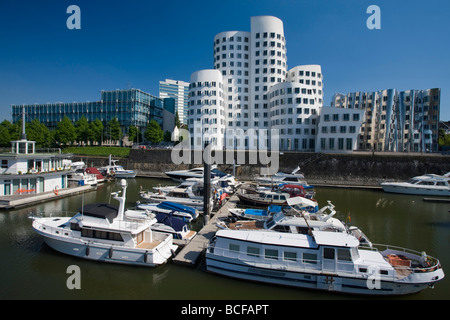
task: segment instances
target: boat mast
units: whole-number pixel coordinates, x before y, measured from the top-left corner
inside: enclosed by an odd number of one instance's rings
[[[22,140],[26,140],[25,123],[25,105],[23,105],[22,110],[22,131],[21,138]]]

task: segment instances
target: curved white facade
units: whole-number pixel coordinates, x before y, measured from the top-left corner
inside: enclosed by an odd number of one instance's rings
[[[272,86],[285,81],[287,70],[286,41],[285,41],[283,24],[281,20],[275,17],[269,16],[259,16],[251,18],[251,83],[251,94],[250,105],[251,115],[248,127],[270,129],[269,91]]]
[[[214,39],[214,59],[215,69],[219,70],[223,78],[224,108],[227,128],[242,128],[249,117],[250,85],[250,32],[236,31],[229,31],[217,34]]]
[[[200,116],[212,108],[198,101],[197,89],[192,87],[196,82],[213,81],[208,78],[214,77],[222,86],[223,117],[218,117],[215,123],[203,121],[203,132],[218,132],[240,129],[246,131],[250,129],[256,129],[258,135],[265,136],[261,130],[279,129],[279,150],[314,150],[317,122],[323,102],[323,79],[320,65],[299,66],[288,70],[286,40],[284,36],[283,22],[274,16],[257,16],[251,18],[251,31],[229,31],[218,33],[214,38],[214,68],[222,78],[220,83],[217,74],[211,74],[212,70],[203,70],[193,74],[191,78],[189,125],[192,134],[191,126]],[[234,141],[224,136],[227,148],[250,148],[259,147],[255,141],[251,141],[246,137],[244,143]],[[257,142],[268,145],[268,140],[263,139]],[[223,146],[224,142],[217,142],[217,147]]]
[[[195,72],[191,75],[189,90],[189,129],[191,137],[191,144],[197,149],[201,149],[207,141],[214,148],[222,149],[224,144],[223,138],[225,131],[225,122],[223,90],[223,79],[220,71],[213,69],[208,69]]]

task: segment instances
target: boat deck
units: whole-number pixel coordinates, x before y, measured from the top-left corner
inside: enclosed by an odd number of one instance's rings
[[[250,221],[238,221],[233,223],[229,223],[228,226],[230,229],[237,230],[243,229],[248,230],[256,230],[263,229],[264,227],[264,221],[254,221],[248,220]]]

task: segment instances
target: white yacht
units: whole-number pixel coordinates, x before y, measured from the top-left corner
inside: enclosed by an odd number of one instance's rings
[[[146,210],[156,215],[159,214],[166,214],[183,221],[190,222],[195,219],[199,216],[199,212],[197,209],[186,206],[173,202],[150,203],[140,203],[138,200],[136,207],[141,210]]]
[[[299,197],[289,199],[289,207],[272,206],[273,214],[266,219],[242,220],[231,219],[227,222],[220,220],[217,224],[218,227],[223,229],[244,230],[260,230],[289,233],[298,234],[309,234],[313,231],[323,231],[349,233],[357,236],[361,245],[371,246],[371,243],[365,234],[358,228],[354,226],[349,228],[340,220],[333,217],[336,213],[334,205],[330,202],[325,206],[319,210],[313,213],[307,212],[313,203],[311,200]],[[234,211],[234,209],[229,209],[235,217],[239,217],[239,212]],[[246,219],[250,218],[248,213]]]
[[[173,180],[179,182],[187,181],[189,179],[195,178],[203,180],[204,176],[204,167],[198,167],[193,169],[185,170],[169,171],[164,173],[168,176]],[[228,187],[234,191],[239,184],[235,177],[231,175],[218,170],[216,165],[211,166],[211,179],[215,179],[225,186],[223,187]]]
[[[92,173],[88,173],[86,170],[86,166],[84,162],[82,161],[78,161],[80,162],[72,162],[70,165],[73,172],[68,175],[68,180],[76,183],[79,185],[97,185],[98,183],[97,175]]]
[[[60,252],[82,258],[100,261],[152,267],[162,264],[172,257],[177,247],[173,242],[173,238],[171,234],[155,232],[151,228],[157,221],[154,215],[146,219],[137,219],[124,213],[127,183],[124,179],[120,182],[123,190],[120,198],[117,192],[112,194],[114,199],[119,202],[119,207],[103,203],[86,205],[74,217],[33,217],[33,228],[44,240],[50,247]]]
[[[137,174],[138,173],[133,170],[127,170],[122,167],[124,166],[118,165],[115,163],[119,160],[113,160],[109,154],[109,162],[108,166],[103,167],[99,168],[99,171],[103,173],[106,176],[112,176],[119,179],[126,178],[135,178]]]
[[[444,278],[444,273],[439,261],[423,252],[416,252],[411,250],[389,246],[377,245],[370,247],[363,247],[355,236],[347,233],[311,230],[308,234],[269,231],[265,230],[239,230],[225,229],[218,231],[209,244],[206,253],[206,261],[207,271],[225,276],[273,284],[355,294],[380,295],[398,295],[415,293],[433,285]]]
[[[204,187],[203,180],[199,179],[194,181],[184,182],[180,185],[173,188],[169,187],[162,189],[158,189],[158,192],[142,191],[140,193],[140,197],[145,200],[151,203],[172,202],[197,209],[198,210],[202,211],[204,206]],[[218,192],[214,184],[211,184],[211,208],[213,204],[213,198],[214,194]]]
[[[131,219],[153,219],[155,216],[158,222],[151,225],[151,229],[158,232],[171,234],[173,237],[173,239],[186,240],[191,240],[197,233],[189,228],[188,222],[179,219],[174,217],[171,213],[157,213],[155,214],[146,210],[129,210],[124,211],[126,216]]]
[[[417,195],[440,196],[450,196],[450,172],[444,175],[428,174],[421,175],[412,178],[406,182],[387,182],[381,183],[381,186],[385,192],[392,193],[396,193]]]

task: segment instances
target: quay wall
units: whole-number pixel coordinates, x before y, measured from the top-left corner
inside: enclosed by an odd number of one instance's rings
[[[325,154],[290,152],[282,152],[279,156],[279,171],[290,172],[299,165],[309,183],[317,185],[369,186],[377,186],[384,181],[398,181],[407,180],[411,177],[427,173],[445,174],[450,171],[450,157],[438,154],[411,154],[377,153],[329,154]],[[119,163],[127,169],[133,169],[138,171],[138,175],[153,177],[166,177],[164,171],[189,169],[194,167],[201,166],[201,157],[191,153],[191,159],[196,160],[197,164],[186,164],[174,165],[171,156],[172,150],[157,150],[153,149],[145,150],[132,149],[128,158],[112,158],[119,159]],[[212,154],[223,163],[230,163],[226,160],[235,158],[238,164],[245,158],[245,164],[236,167],[236,177],[241,180],[252,180],[260,175],[260,169],[267,166],[261,164],[257,153],[226,151],[219,154]],[[86,157],[74,155],[74,161],[82,160],[90,166],[98,167],[107,165],[108,157]],[[218,165],[220,170],[229,173],[233,172],[233,164]],[[249,164],[249,159],[257,159],[257,163]]]

